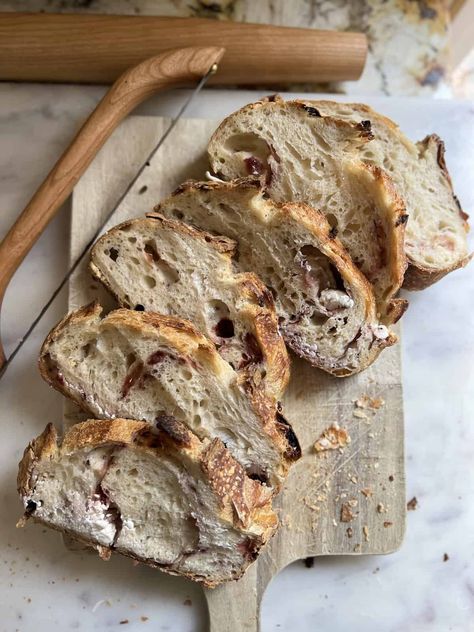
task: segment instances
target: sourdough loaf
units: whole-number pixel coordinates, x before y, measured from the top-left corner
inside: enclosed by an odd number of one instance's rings
[[[99,418],[123,418],[143,420],[155,425],[164,417],[171,416],[191,429],[201,440],[219,438],[245,469],[247,474],[276,489],[280,486],[292,461],[298,458],[300,452],[296,437],[272,399],[268,398],[251,378],[256,372],[243,376],[237,373],[217,352],[214,344],[204,336],[189,322],[178,318],[151,313],[120,309],[101,318],[102,307],[95,303],[70,314],[51,331],[42,347],[39,364],[42,376],[55,388],[78,403],[85,411]],[[251,362],[259,363],[261,356],[256,350]]]
[[[389,174],[405,204],[409,217],[405,234],[405,248],[409,263],[405,276],[404,287],[413,290],[423,289],[457,268],[465,266],[470,259],[467,246],[468,217],[463,211],[458,199],[454,193],[451,179],[446,165],[444,142],[434,133],[415,143],[411,142],[393,121],[363,104],[318,101],[313,104],[323,115],[339,117],[346,121],[359,122],[363,120],[370,121],[374,139],[360,148],[361,157],[366,163],[380,166]]]
[[[396,338],[379,319],[371,286],[355,266],[323,215],[303,203],[278,204],[267,198],[258,178],[247,178],[230,183],[202,182],[187,182],[155,208],[159,213],[170,218],[178,218],[218,234],[225,234],[238,242],[236,262],[242,271],[256,271],[274,296],[281,331],[289,347],[297,354],[316,366],[338,376],[350,375],[367,367],[387,345],[393,344]]]
[[[406,228],[405,249],[409,264],[404,283],[408,289],[422,289],[469,261],[466,239],[467,217],[454,193],[444,157],[444,145],[436,135],[431,135],[414,145],[393,122],[365,105],[340,103],[328,101],[304,101],[284,102],[280,97],[273,97],[243,108],[226,119],[215,132],[209,144],[209,154],[212,168],[228,180],[250,173],[265,172],[271,195],[281,201],[303,200],[321,209],[340,232],[340,238],[369,280],[374,282],[370,267],[377,249],[383,248],[384,239],[391,239],[390,232],[380,219],[369,198],[365,201],[339,173],[338,165],[349,157],[375,168],[381,191],[379,195],[394,195],[388,191],[394,187],[405,208],[394,214],[394,223],[398,224],[398,243],[403,243],[401,225],[409,218]],[[364,245],[372,235],[373,247],[364,255]],[[358,236],[362,232],[353,226],[362,222],[365,226],[365,238]],[[402,274],[404,265],[400,255],[398,259],[398,271]],[[359,138],[351,139],[351,129],[353,136],[359,129]]]
[[[215,343],[221,356],[246,379],[252,379],[270,397],[277,401],[281,399],[289,378],[289,361],[284,342],[278,330],[278,322],[272,296],[257,276],[252,273],[235,273],[231,259],[236,250],[236,242],[226,237],[215,236],[175,220],[169,220],[158,214],[153,217],[127,221],[113,228],[100,238],[92,249],[90,267],[93,275],[107,287],[123,307],[141,309],[184,318],[192,322],[198,329]],[[261,357],[258,363],[253,361],[256,354]]]
[[[271,507],[271,491],[248,477],[219,439],[201,441],[175,418],[168,417],[166,422],[153,427],[146,422],[121,419],[109,420],[90,420],[71,427],[60,443],[51,423],[26,449],[19,467],[18,489],[26,510],[20,526],[29,518],[67,534],[96,548],[105,560],[115,551],[175,575],[183,575],[211,587],[229,580],[238,579],[257,556],[260,548],[276,529],[277,519]]]
[[[401,305],[393,302],[403,281],[406,264],[403,242],[407,215],[402,199],[398,196],[391,180],[379,166],[369,165],[360,159],[363,148],[371,146],[373,137],[369,121],[346,121],[336,116],[324,115],[309,103],[297,101],[285,102],[277,97],[248,105],[224,120],[211,138],[208,149],[212,169],[226,180],[257,174],[265,178],[267,192],[276,202],[305,202],[324,214],[354,262],[373,286],[379,314],[388,325],[401,315]]]

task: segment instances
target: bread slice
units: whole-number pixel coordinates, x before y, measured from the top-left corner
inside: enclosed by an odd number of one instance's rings
[[[404,282],[404,287],[413,290],[423,289],[434,283],[453,270],[466,265],[470,259],[467,246],[468,216],[463,210],[453,190],[452,183],[445,161],[445,149],[443,141],[434,133],[415,143],[411,142],[393,121],[363,104],[318,101],[311,103],[325,116],[333,116],[356,123],[365,120],[370,121],[374,139],[366,145],[361,147],[361,157],[365,162],[382,167],[391,177],[398,192],[405,202],[409,220],[406,227],[405,247],[409,263]]]
[[[297,440],[289,425],[273,403],[251,379],[243,380],[217,352],[215,346],[188,321],[158,314],[119,309],[101,318],[102,308],[96,302],[69,315],[52,330],[42,347],[39,363],[41,374],[52,386],[75,401],[86,411],[100,418],[123,418],[144,420],[154,425],[172,417],[185,424],[202,440],[218,438],[224,442],[231,453],[244,467],[247,473],[278,490],[292,461],[298,458],[300,452]]]
[[[383,348],[397,340],[377,318],[374,296],[366,279],[355,267],[323,215],[304,204],[277,204],[266,198],[258,178],[248,178],[229,183],[187,182],[155,209],[167,217],[177,217],[219,234],[225,234],[238,242],[237,257],[239,267],[245,271],[255,270],[274,296],[282,334],[290,349],[314,365],[338,376],[350,375],[367,367],[378,355]]]
[[[276,530],[277,518],[272,509],[270,490],[248,478],[240,464],[235,461],[219,439],[201,441],[182,424],[170,417],[167,424],[152,429],[149,423],[122,419],[110,420],[92,420],[72,426],[60,442],[51,423],[41,435],[29,444],[19,465],[18,489],[26,510],[19,527],[29,518],[63,532],[96,548],[105,560],[115,551],[175,575],[183,575],[211,587],[229,580],[238,579],[257,556],[260,548]]]
[[[239,372],[255,381],[265,393],[276,401],[281,400],[289,378],[289,360],[285,345],[278,329],[278,322],[272,296],[257,276],[251,272],[238,274],[234,271],[231,257],[235,254],[236,242],[226,237],[215,236],[182,223],[156,215],[152,218],[145,218],[128,221],[116,226],[99,239],[92,250],[90,267],[93,275],[114,294],[121,306],[183,317],[193,323],[198,329],[215,343],[221,356]],[[254,350],[258,350],[259,362],[252,361]]]
[[[359,159],[359,153],[365,147],[371,146],[373,137],[369,121],[353,122],[334,116],[325,116],[309,103],[299,101],[287,102],[275,97],[246,106],[225,120],[211,138],[208,149],[212,169],[226,180],[252,175],[260,175],[265,178],[268,193],[276,202],[305,202],[323,213],[358,267],[373,286],[380,316],[389,324],[402,314],[405,303],[392,303],[402,283],[406,265],[403,243],[407,216],[403,202],[396,192],[391,180],[379,166],[367,165]]]
[[[239,177],[253,165],[252,156],[261,161],[262,169],[272,174],[270,192],[278,199],[300,199],[317,204],[327,214],[335,214],[338,224],[344,218],[345,212],[337,214],[331,207],[340,196],[328,199],[335,181],[330,178],[327,184],[317,182],[328,170],[328,161],[342,159],[353,147],[355,143],[343,143],[328,132],[323,136],[323,127],[346,129],[347,125],[365,129],[365,142],[358,142],[356,149],[360,160],[388,173],[406,207],[406,213],[399,215],[398,221],[409,219],[406,227],[405,248],[409,264],[403,286],[409,289],[422,289],[437,281],[449,272],[465,265],[469,260],[466,238],[468,216],[463,211],[454,193],[444,157],[444,143],[434,134],[415,144],[405,136],[394,122],[362,104],[315,101],[284,102],[277,97],[244,108],[224,121],[211,139],[209,150],[212,167],[226,178]],[[357,250],[352,248],[343,235],[348,223],[343,221],[341,239],[353,256],[358,257]],[[346,213],[353,213],[350,203],[346,204]],[[309,183],[301,182],[301,178],[309,177]],[[343,188],[342,197],[348,195]]]

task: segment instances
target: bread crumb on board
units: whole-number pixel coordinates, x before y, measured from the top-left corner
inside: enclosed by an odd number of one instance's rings
[[[414,497],[412,499],[407,502],[407,510],[410,511],[416,510],[418,503],[417,499],[418,498]]]
[[[443,558],[443,562],[447,562],[449,559],[449,555],[446,553],[444,553]]]
[[[329,450],[334,450],[345,447],[352,441],[346,429],[340,427],[336,422],[323,431],[321,435],[314,444],[314,450],[318,453]]]
[[[341,506],[340,515],[340,522],[345,522],[343,523],[351,522],[354,518],[355,517],[349,504],[344,502]]]
[[[380,409],[386,402],[381,398],[372,398],[365,394],[361,396],[354,402],[357,408],[376,410]]]
[[[373,495],[373,491],[369,488],[364,488],[359,491],[367,498],[370,497]]]
[[[363,531],[365,542],[369,542],[369,530],[367,525],[364,525],[363,527]]]

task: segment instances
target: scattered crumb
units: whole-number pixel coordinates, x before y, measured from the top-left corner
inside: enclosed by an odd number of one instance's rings
[[[356,476],[355,475],[351,475],[349,478],[349,479],[352,483],[357,484],[358,482],[358,480]]]
[[[280,522],[281,526],[285,527],[290,530],[292,529],[292,524],[291,519],[289,515],[286,515]]]
[[[332,522],[333,526],[335,527],[339,526],[338,525],[335,519],[333,517]]]
[[[378,461],[374,463],[374,469],[378,469],[380,465],[380,464]]]
[[[369,488],[364,488],[359,491],[367,498],[370,497],[373,495],[373,491]]]
[[[393,522],[389,521],[384,521],[383,525],[385,529],[386,528],[391,527],[393,524]]]
[[[381,570],[379,569],[381,568],[377,567],[373,570],[372,574],[375,574]]]
[[[407,510],[411,511],[416,510],[418,503],[417,499],[418,498],[414,497],[409,501],[407,503]]]
[[[129,620],[127,619],[123,619],[125,620],[122,620],[118,623],[121,625],[128,624],[129,622]]]
[[[376,435],[372,432],[370,432],[366,435],[370,438],[373,439],[375,436]]]
[[[351,439],[346,429],[340,428],[338,424],[332,424],[330,427],[326,428],[318,439],[314,444],[314,450],[318,453],[328,450],[333,450],[346,447],[351,441]]]
[[[378,503],[376,509],[379,514],[388,512],[387,511],[387,510],[383,503],[379,502],[381,503]]]
[[[363,531],[365,542],[369,542],[369,531],[367,525],[364,525],[363,527]]]
[[[357,409],[353,411],[353,416],[357,418],[364,419],[369,419],[368,415],[367,414],[360,410]]]
[[[351,521],[354,519],[354,515],[352,512],[350,505],[348,503],[344,503],[341,505],[340,516],[340,522],[344,522],[346,523]]]
[[[346,530],[346,531],[348,538],[352,538],[353,534],[353,530],[352,527],[348,527]]]
[[[353,549],[354,552],[359,552],[361,549],[361,544],[356,544]]]
[[[150,619],[146,616],[141,616],[140,619],[142,622],[145,622],[149,620]]]
[[[365,394],[364,394],[355,401],[355,404],[357,408],[376,410],[380,409],[386,402],[381,398],[372,398]]]
[[[27,598],[27,603],[31,603],[32,599],[31,601],[31,598]]]
[[[192,602],[190,598],[186,598],[183,603],[183,605],[187,606],[191,606],[192,604]]]
[[[304,564],[306,568],[312,568],[314,565],[314,557],[308,557],[304,559]]]
[[[449,555],[446,553],[444,553],[443,558],[443,562],[445,562],[449,560]]]
[[[320,512],[320,507],[317,505],[311,502],[311,499],[308,499],[308,497],[306,495],[303,499],[303,503],[310,509],[315,512]]]
[[[388,479],[391,483],[392,482],[394,481],[394,477],[393,475],[389,475]]]

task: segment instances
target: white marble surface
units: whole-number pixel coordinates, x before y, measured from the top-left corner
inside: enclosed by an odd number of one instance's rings
[[[416,496],[420,505],[408,515],[406,539],[400,551],[390,556],[316,559],[311,570],[299,562],[286,569],[271,583],[264,600],[262,629],[266,632],[276,630],[371,631],[474,631],[474,336],[474,264],[468,269],[456,272],[426,292],[412,295],[410,308],[405,316],[403,344],[408,498]],[[33,525],[23,530],[14,530],[21,508],[15,492],[16,465],[27,442],[42,430],[47,421],[60,420],[62,401],[58,394],[47,389],[40,379],[34,361],[41,339],[64,312],[66,295],[62,295],[0,383],[0,413],[2,428],[0,467],[1,514],[0,527],[0,631],[11,632],[81,630],[166,630],[181,632],[206,629],[206,610],[199,587],[117,558],[105,564],[93,556],[66,552],[58,535]],[[0,88],[0,229],[2,235],[23,207],[75,130],[103,92],[102,88],[2,84]],[[377,98],[366,101],[397,120],[414,140],[433,130],[446,139],[448,162],[458,194],[467,212],[473,211],[474,105],[440,101]],[[6,297],[2,317],[3,338],[11,348],[64,272],[68,247],[68,216],[67,207],[46,231],[17,274]],[[248,94],[213,93],[203,94],[188,115],[218,117],[254,97]],[[182,96],[172,95],[143,107],[141,113],[171,114]]]

